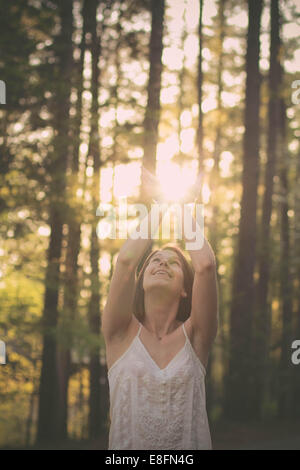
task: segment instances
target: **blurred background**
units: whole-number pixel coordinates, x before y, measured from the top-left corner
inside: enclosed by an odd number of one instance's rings
[[[215,0],[20,0],[12,2],[0,1],[0,78],[6,85],[6,98],[0,106],[0,339],[6,343],[6,365],[0,365],[0,448],[106,448],[109,425],[109,404],[105,347],[100,331],[101,318],[116,257],[124,240],[110,239],[96,212],[100,204],[118,205],[122,196],[134,204],[142,199],[141,170],[143,165],[159,177],[165,189],[175,201],[178,188],[191,186],[200,170],[205,174],[201,190],[205,216],[205,233],[217,257],[220,309],[219,332],[210,357],[206,378],[208,411],[214,448],[300,448],[300,366],[292,363],[292,342],[300,337],[300,81],[299,66],[300,0],[251,0],[247,1]]]

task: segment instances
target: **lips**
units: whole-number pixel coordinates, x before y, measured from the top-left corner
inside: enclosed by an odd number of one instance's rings
[[[152,275],[161,274],[167,274],[170,278],[171,276],[170,275],[167,271],[159,269],[160,270],[158,270]]]

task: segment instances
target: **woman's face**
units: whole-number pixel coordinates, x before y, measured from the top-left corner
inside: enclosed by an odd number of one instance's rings
[[[143,287],[145,292],[149,289],[160,287],[164,287],[169,290],[174,294],[185,297],[186,295],[184,288],[184,274],[182,268],[181,260],[175,252],[171,250],[164,250],[156,252],[151,258],[145,270],[143,281]]]

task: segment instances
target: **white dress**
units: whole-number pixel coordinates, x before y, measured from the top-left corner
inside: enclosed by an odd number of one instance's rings
[[[132,343],[122,356],[112,366],[108,372],[108,376],[110,396],[110,415],[109,450],[175,450],[179,449],[184,450],[211,449],[211,440],[206,408],[205,385],[205,368],[197,356],[190,342],[183,323],[182,327],[186,338],[185,344],[165,368],[161,369],[152,358],[139,338],[142,325]]]

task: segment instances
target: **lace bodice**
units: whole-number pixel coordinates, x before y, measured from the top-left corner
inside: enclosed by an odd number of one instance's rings
[[[122,356],[113,364],[108,373],[110,396],[110,417],[111,421],[109,437],[109,449],[116,450],[126,449],[131,450],[173,450],[180,449],[184,450],[211,449],[211,440],[206,410],[205,387],[205,369],[195,352],[190,342],[183,323],[182,327],[186,338],[185,344],[166,367],[161,370],[144,346],[139,337],[142,325],[132,343]]]

